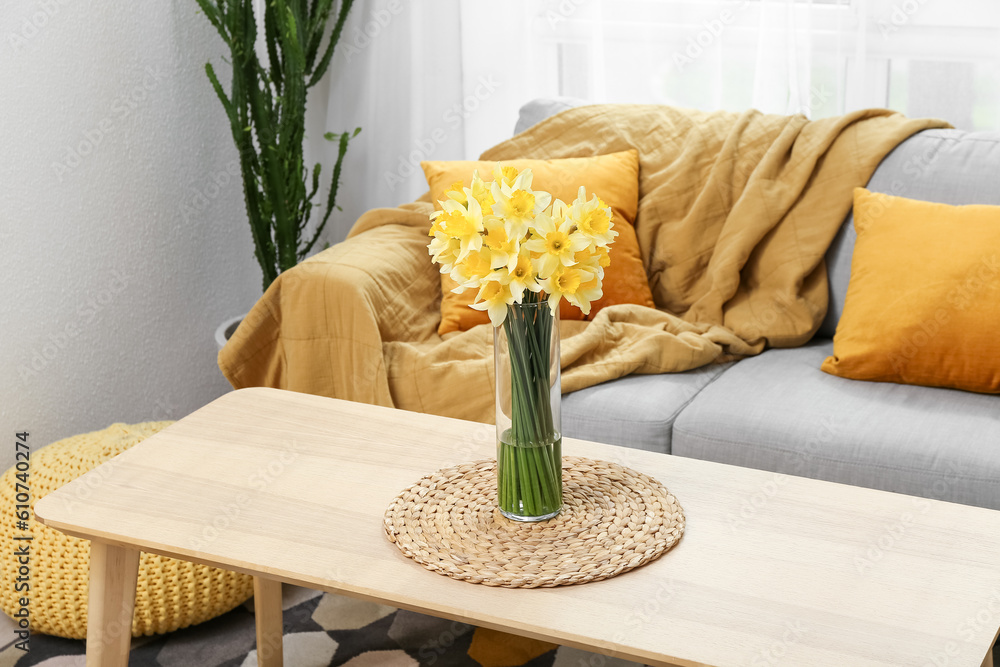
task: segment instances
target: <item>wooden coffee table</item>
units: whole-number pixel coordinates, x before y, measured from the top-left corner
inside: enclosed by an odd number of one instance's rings
[[[564,454],[611,460],[658,478],[677,496],[686,511],[687,529],[682,541],[659,560],[610,580],[552,589],[501,589],[466,583],[432,573],[405,557],[383,534],[382,513],[400,490],[437,468],[494,455],[494,427],[271,389],[247,389],[228,394],[36,503],[36,519],[65,533],[92,540],[87,665],[127,665],[139,550],[253,574],[255,585],[259,661],[264,666],[281,665],[281,581],[657,665],[925,666],[972,667],[991,665],[989,653],[1000,627],[1000,512],[569,439],[563,445]]]

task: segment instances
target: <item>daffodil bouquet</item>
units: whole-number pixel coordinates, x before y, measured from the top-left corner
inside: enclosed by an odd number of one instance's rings
[[[562,508],[558,312],[561,298],[589,314],[592,302],[601,297],[604,270],[610,263],[610,246],[615,237],[611,209],[594,194],[588,200],[585,188],[580,186],[577,199],[569,205],[543,191],[531,190],[532,170],[496,166],[492,181],[485,181],[474,171],[470,187],[459,181],[450,187],[432,217],[430,251],[433,261],[459,285],[453,291],[478,290],[471,308],[487,311],[494,330],[497,388],[498,474],[498,504],[504,515],[517,520],[542,520],[556,515]]]

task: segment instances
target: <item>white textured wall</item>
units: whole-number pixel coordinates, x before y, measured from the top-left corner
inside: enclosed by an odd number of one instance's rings
[[[39,0],[0,3],[0,378],[0,464],[5,469],[13,460],[13,432],[28,429],[33,448],[78,432],[102,428],[113,422],[179,418],[229,389],[217,367],[212,333],[222,318],[248,310],[261,293],[260,271],[254,259],[232,144],[222,110],[205,77],[202,65],[211,58],[224,81],[229,77],[219,60],[225,47],[191,0],[149,3]]]

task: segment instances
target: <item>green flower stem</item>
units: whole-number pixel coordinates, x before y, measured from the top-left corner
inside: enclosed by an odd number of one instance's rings
[[[543,500],[543,504],[547,507],[552,507],[555,503],[554,493],[550,482],[552,478],[551,471],[547,463],[548,457],[541,447],[534,447],[529,450],[533,456],[533,462],[537,477],[540,483],[540,489]]]

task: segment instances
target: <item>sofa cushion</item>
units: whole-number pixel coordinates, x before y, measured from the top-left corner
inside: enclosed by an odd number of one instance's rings
[[[672,454],[997,509],[1000,504],[1000,398],[954,390],[848,380],[825,374],[818,367],[832,351],[832,341],[823,338],[796,349],[770,350],[757,357],[742,360],[698,394],[674,422]]]
[[[868,190],[908,198],[947,204],[979,204],[1000,205],[1000,189],[997,184],[1000,173],[1000,132],[973,133],[956,130],[936,129],[919,132],[897,146],[880,164],[866,186]],[[830,290],[830,303],[826,317],[816,337],[832,338],[843,310],[851,269],[851,262],[856,236],[851,213],[826,253]]]
[[[858,235],[852,259],[852,273],[845,305],[834,339],[834,355],[824,360],[821,370],[845,378],[953,388],[986,393],[1000,393],[1000,288],[998,256],[1000,249],[1000,206],[970,205],[954,206],[892,196],[856,188],[854,194],[855,228]]]
[[[681,373],[654,375],[632,375],[563,395],[562,404],[562,423],[564,436],[670,454],[672,426],[677,415],[699,393],[733,364],[717,364]]]

